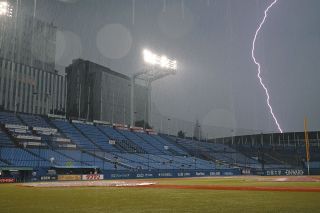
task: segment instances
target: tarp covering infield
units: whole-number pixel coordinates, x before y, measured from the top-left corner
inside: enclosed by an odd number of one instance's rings
[[[216,176],[214,177],[203,177],[175,178],[153,179],[134,179],[112,180],[78,181],[67,181],[45,182],[24,183],[17,186],[30,187],[50,188],[59,187],[121,187],[142,188],[165,189],[188,190],[225,190],[248,191],[261,191],[306,192],[320,192],[320,184],[306,185],[301,185],[302,182],[311,182],[315,183],[320,182],[320,176],[275,176],[271,177],[261,176]],[[277,184],[273,185],[269,182],[295,182],[300,183],[300,185],[290,184],[285,184],[281,185]]]

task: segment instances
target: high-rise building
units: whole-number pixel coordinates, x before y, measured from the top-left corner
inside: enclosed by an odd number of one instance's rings
[[[24,0],[0,0],[0,107],[5,110],[30,113],[43,114],[47,114],[51,112],[64,111],[65,105],[65,83],[64,76],[58,74],[55,70],[56,27],[51,23],[47,23],[36,18],[33,3],[36,1]]]
[[[50,72],[54,72],[55,66],[56,36],[57,27],[56,27],[51,23],[47,23],[36,18],[32,10],[32,1],[18,1],[14,0],[4,1],[0,1],[0,5],[2,9],[0,13],[0,57],[6,59],[33,67]]]
[[[78,59],[66,68],[67,94],[67,115],[72,118],[77,118],[89,120],[99,120],[122,124],[130,124],[131,120],[130,109],[131,111],[131,79],[126,75],[113,71],[108,68],[98,64],[80,59]],[[134,111],[135,121],[148,121],[149,117],[148,104],[148,94],[147,87],[141,85],[135,84],[134,91],[134,104],[135,102]]]
[[[38,114],[45,114],[65,111],[65,80],[64,76],[60,75],[56,72],[51,72],[36,68],[25,64],[19,63],[6,59],[0,58],[0,107],[5,110]]]

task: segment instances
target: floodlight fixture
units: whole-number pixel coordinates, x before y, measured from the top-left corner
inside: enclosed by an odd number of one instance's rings
[[[13,9],[11,5],[6,1],[0,1],[0,16],[5,16],[12,17],[13,11]]]
[[[164,55],[160,56],[154,53],[147,49],[144,49],[142,52],[144,61],[145,63],[153,66],[157,66],[162,69],[173,70],[177,70],[177,62],[178,61],[169,59],[168,57]]]
[[[150,51],[146,49],[144,49],[143,52],[143,56],[145,63],[153,65],[156,64],[157,56]]]

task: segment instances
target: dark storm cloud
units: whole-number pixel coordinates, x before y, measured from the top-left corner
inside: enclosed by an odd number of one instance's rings
[[[179,73],[155,83],[152,97],[160,112],[166,115],[192,121],[198,118],[206,124],[236,128],[247,128],[265,131],[277,131],[266,105],[265,95],[256,78],[256,68],[250,57],[251,44],[254,32],[263,15],[263,11],[270,1],[242,0],[211,0],[208,5],[207,0],[185,0],[183,9],[180,0],[167,1],[165,9],[162,0],[136,0],[134,10],[134,23],[132,19],[133,15],[132,0],[93,0],[63,1],[43,0],[38,2],[38,16],[55,23],[60,28],[60,48],[65,48],[59,54],[58,64],[68,65],[74,57],[83,57],[129,75],[141,69],[141,49],[147,47],[176,58],[179,62]],[[320,74],[319,70],[320,32],[319,26],[320,18],[319,10],[320,4],[319,0],[279,0],[272,10],[257,40],[257,57],[262,65],[262,75],[270,92],[272,105],[281,125],[285,131],[303,130],[303,116],[309,116],[310,128],[315,129],[320,128],[320,115],[319,111],[320,101],[318,97]],[[102,52],[97,46],[97,35],[104,29],[115,24],[124,28],[115,30],[127,44],[120,47],[116,45],[106,46]],[[100,36],[100,40],[106,39],[106,43],[118,42],[117,36],[107,34]],[[114,58],[110,57],[114,51],[119,57]]]

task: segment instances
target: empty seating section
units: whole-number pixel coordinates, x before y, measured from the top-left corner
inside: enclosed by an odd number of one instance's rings
[[[113,146],[114,145],[109,144],[109,138],[99,130],[96,126],[92,125],[77,123],[75,123],[74,126],[75,126],[86,136],[91,140],[94,142],[105,151],[112,152],[117,152],[120,151]]]
[[[45,119],[38,115],[22,114],[18,114],[18,116],[22,119],[25,124],[31,127],[39,127],[48,128],[52,128],[46,121]]]
[[[136,154],[122,153],[118,153],[116,157],[115,158],[116,161],[126,164],[130,165],[133,168],[137,169],[139,168],[144,169],[148,169],[148,163],[148,158],[146,158],[142,156]],[[149,168],[153,168],[151,167],[149,167]]]
[[[171,149],[178,153],[178,154],[185,155],[189,154],[178,147],[173,143],[171,143],[160,136],[158,135],[152,135],[150,136],[156,139],[161,143],[164,145],[162,146],[168,146],[169,148],[170,149]]]
[[[9,147],[14,146],[14,144],[10,139],[7,134],[0,129],[0,147],[3,146]]]
[[[165,144],[160,143],[160,142],[151,136],[145,133],[141,133],[137,132],[138,133],[134,133],[138,136],[155,148],[161,152],[163,154],[169,154],[167,155],[173,154],[168,150],[166,149]]]
[[[102,125],[99,125],[96,127],[100,129],[98,130],[100,130],[111,139],[114,140],[127,140],[126,137],[125,137],[117,131],[115,130],[111,127],[106,126]]]
[[[15,166],[30,167],[46,166],[50,166],[50,162],[37,157],[22,149],[18,148],[3,148],[3,146],[0,150],[0,158],[7,160],[10,164]]]
[[[176,142],[192,152],[197,156],[200,155],[204,155],[209,158],[213,160],[217,160],[221,162],[223,162],[227,164],[235,164],[240,166],[261,167],[261,164],[258,163],[258,161],[248,157],[228,146],[223,144],[218,144],[196,141],[189,140],[187,139],[183,139],[173,138]]]
[[[79,166],[80,164],[80,162],[75,161],[72,159],[55,151],[48,149],[27,149],[31,152],[40,157],[45,159],[51,163],[51,165],[56,165],[63,166],[70,165]]]
[[[153,146],[149,144],[149,143],[145,141],[141,138],[139,137],[134,133],[129,131],[123,130],[119,130],[120,134],[121,133],[128,139],[132,142],[139,146],[143,149],[148,153],[153,154],[163,154],[163,151],[161,151],[157,149]]]
[[[0,166],[7,166],[7,164],[1,161],[1,158],[0,160]]]
[[[90,155],[82,151],[78,150],[57,150],[57,152],[69,157],[75,161],[80,163],[82,166],[86,165],[98,167],[102,169],[110,170],[114,170],[114,164],[106,161],[104,161],[100,158],[92,155]],[[124,169],[123,167],[119,166],[117,166],[117,169]]]
[[[309,163],[309,167],[312,169],[320,169],[320,161],[314,161]],[[305,166],[307,167],[307,162],[305,162]]]
[[[101,160],[101,159],[91,155],[83,153],[82,156],[82,160],[86,163],[90,165],[98,167],[102,169],[109,170],[119,169],[119,170],[124,168],[118,165],[117,166],[115,169],[115,164],[113,163]]]
[[[0,166],[48,167],[53,165],[62,166],[89,166],[98,167],[105,170],[152,169],[162,170],[171,169],[205,169],[241,167],[261,168],[261,158],[258,162],[261,145],[253,144],[233,145],[233,141],[226,140],[222,143],[215,143],[199,141],[168,136],[155,135],[127,130],[118,130],[109,126],[97,124],[77,122],[70,123],[69,121],[61,119],[48,119],[37,115],[21,114],[16,114],[9,112],[0,112]],[[266,143],[264,149],[265,168],[282,168],[285,164],[286,168],[292,167],[287,163],[298,155],[305,156],[305,146],[299,146],[276,146]],[[320,168],[320,158],[315,155],[319,147],[311,147],[312,158],[313,162],[309,163],[311,168]],[[25,145],[24,140],[38,141],[45,142],[40,145]],[[32,130],[28,127],[42,127],[47,129]],[[24,145],[25,149],[15,146],[19,143]],[[297,160],[296,164],[303,165],[302,161]],[[23,135],[33,136],[22,139]],[[109,140],[115,140],[115,144],[111,144]],[[3,124],[14,124],[8,127]]]
[[[80,148],[90,150],[98,150],[100,149],[91,142],[83,135],[71,124],[68,121],[56,119],[57,120],[52,120],[52,123],[62,132],[74,143]]]
[[[24,125],[18,117],[13,113],[5,112],[1,111],[0,114],[0,123],[5,124]]]

